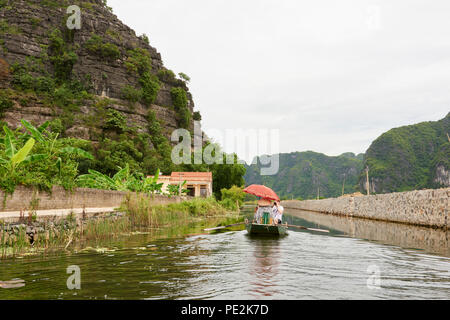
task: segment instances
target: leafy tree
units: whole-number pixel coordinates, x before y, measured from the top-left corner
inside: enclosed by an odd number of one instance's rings
[[[244,200],[246,194],[243,192],[243,188],[235,186],[232,187],[228,189],[225,188],[221,190],[221,196],[222,200],[220,202],[221,205],[228,209],[233,210],[237,210],[243,204]]]
[[[233,164],[226,164],[225,160],[227,155],[224,154],[224,164],[215,164],[211,165],[211,169],[213,176],[214,181],[213,186],[213,191],[217,198],[221,200],[221,190],[225,188],[230,188],[233,186],[243,186],[245,183],[244,177],[246,169],[243,165],[239,163],[236,154]]]
[[[187,75],[184,73],[181,72],[177,75],[179,75],[179,77],[188,83],[191,81],[191,78]]]
[[[150,41],[148,36],[146,36],[148,35],[144,33],[145,34],[142,34],[141,38],[148,46],[150,43]]]
[[[196,121],[201,121],[202,119],[201,115],[199,111],[197,111],[193,113],[193,120]]]
[[[221,199],[222,196],[221,189],[228,189],[234,186],[244,186],[245,183],[244,176],[246,172],[244,165],[240,164],[236,155],[232,153],[233,160],[233,164],[227,164],[227,159],[230,155],[226,154],[221,150],[220,146],[216,145],[216,150],[211,154],[214,158],[216,152],[222,153],[222,164],[212,163],[214,164],[208,164],[204,163],[199,165],[194,163],[194,156],[193,154],[191,164],[184,164],[179,166],[178,170],[182,171],[205,172],[212,172],[213,180],[213,193],[217,199]],[[204,150],[211,144],[206,144],[203,149]]]

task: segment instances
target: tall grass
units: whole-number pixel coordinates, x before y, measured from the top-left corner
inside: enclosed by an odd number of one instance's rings
[[[196,198],[192,200],[178,203],[155,205],[151,204],[151,200],[147,198],[138,196],[128,199],[124,208],[128,214],[132,225],[139,227],[161,227],[180,224],[184,223],[196,217],[203,217],[201,218],[213,217],[219,215],[223,215],[227,213],[226,209],[221,206],[214,198]]]
[[[84,240],[96,240],[106,238],[113,236],[117,236],[123,233],[129,232],[131,228],[130,220],[126,217],[122,217],[115,219],[96,219],[95,221],[91,221],[82,227],[82,229],[80,232]]]
[[[32,243],[26,232],[26,228],[21,227],[13,234],[9,234],[5,231],[0,231],[0,257],[13,256],[25,252],[33,251],[33,252],[46,250],[47,249],[60,246],[66,243],[76,235],[77,231],[74,224],[73,229],[65,229],[62,225],[45,231],[44,233],[34,234]]]

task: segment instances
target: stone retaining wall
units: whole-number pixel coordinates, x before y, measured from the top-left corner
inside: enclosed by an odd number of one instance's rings
[[[320,200],[311,200],[301,201],[295,200],[282,202],[283,206],[290,209],[297,209],[331,214],[351,216],[384,221],[388,221],[411,224],[431,227],[448,228],[449,223],[450,195],[450,188],[433,190],[424,190],[396,193],[366,196],[333,198]]]
[[[61,187],[54,187],[51,193],[31,189],[23,187],[17,187],[15,191],[12,195],[8,194],[5,196],[4,192],[0,191],[0,196],[3,202],[0,208],[0,212],[9,212],[14,211],[67,209],[78,208],[102,208],[119,207],[126,197],[129,192],[78,188],[68,192]],[[155,204],[162,204],[175,202],[179,202],[183,199],[179,197],[170,197],[159,195],[154,195],[150,197]]]

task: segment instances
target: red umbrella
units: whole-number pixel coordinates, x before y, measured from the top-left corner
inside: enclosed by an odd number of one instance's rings
[[[267,199],[280,201],[278,200],[280,200],[276,193],[271,189],[263,185],[250,185],[250,186],[244,189],[243,191],[250,194]]]

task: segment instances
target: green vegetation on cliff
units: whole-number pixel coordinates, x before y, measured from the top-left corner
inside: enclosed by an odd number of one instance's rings
[[[357,189],[358,178],[362,168],[362,164],[361,155],[356,156],[352,153],[346,153],[336,157],[332,157],[319,153],[309,151],[286,154],[280,154],[280,168],[278,174],[271,176],[260,176],[260,170],[261,166],[259,160],[257,165],[251,165],[247,167],[247,172],[245,176],[246,185],[257,184],[263,184],[273,189],[281,198],[308,199],[317,198],[319,188],[320,197],[334,197],[342,195],[342,188],[345,178],[345,193],[354,193]]]
[[[450,112],[445,118],[439,121],[421,123],[392,129],[382,135],[373,142],[367,151],[364,160],[364,166],[369,168],[371,192],[382,193],[413,190],[417,189],[446,187],[450,178],[450,143],[447,136],[450,132]],[[360,188],[365,190],[366,177],[363,171],[360,177]]]
[[[187,106],[188,102],[186,91],[182,88],[181,87],[171,88],[171,94],[175,109],[177,112],[179,119],[178,124],[183,128],[189,129],[188,128],[191,121],[191,114]]]
[[[102,58],[109,59],[118,59],[120,56],[120,51],[116,45],[105,41],[103,38],[97,35],[92,35],[92,36],[85,44],[85,46],[90,53],[97,55]]]

